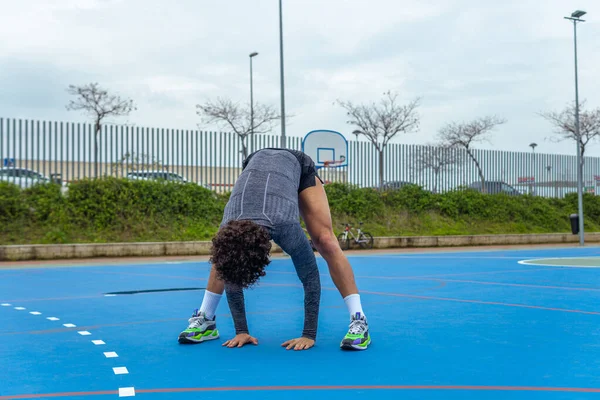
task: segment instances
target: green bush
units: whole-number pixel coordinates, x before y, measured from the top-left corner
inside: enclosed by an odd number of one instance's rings
[[[381,235],[394,234],[434,234],[517,233],[570,232],[569,214],[577,212],[577,195],[569,195],[564,199],[546,198],[526,195],[520,196],[511,196],[504,194],[484,194],[471,189],[462,188],[441,194],[434,194],[415,185],[408,185],[396,190],[389,190],[381,192],[371,189],[359,189],[351,185],[331,184],[326,187],[335,226],[342,222],[365,219],[367,223],[366,228]],[[597,229],[600,222],[600,197],[588,194],[583,197],[587,229]]]
[[[92,224],[98,229],[106,229],[120,225],[125,221],[134,220],[145,220],[152,219],[163,222],[181,221],[185,219],[201,219],[211,223],[217,222],[224,207],[223,202],[209,190],[203,187],[192,183],[186,184],[157,181],[137,181],[113,178],[107,178],[96,180],[84,180],[70,185],[67,200],[67,205],[72,222],[82,226]]]
[[[331,211],[334,213],[347,214],[359,219],[368,219],[380,213],[384,204],[381,195],[375,190],[371,188],[361,188],[353,186],[345,185],[338,183],[334,183],[326,185],[326,191]]]
[[[495,196],[484,195],[474,190],[454,190],[440,195],[439,209],[441,213],[452,218],[457,218],[467,216],[474,218],[488,218],[492,213],[491,207]]]
[[[39,185],[23,190],[12,184],[0,183],[0,220],[5,223],[0,231],[0,243],[48,243],[177,240],[191,240],[208,239],[216,232],[226,201],[226,196],[216,194],[200,185],[153,181],[135,181],[110,177],[96,180],[82,180],[70,184],[66,195],[61,194],[60,186],[53,184]]]
[[[386,190],[381,193],[381,197],[386,205],[396,210],[404,210],[413,213],[418,213],[434,209],[439,201],[439,196],[435,195],[419,186],[410,184],[410,185],[404,186],[397,190]]]
[[[4,224],[9,223],[15,220],[19,220],[28,214],[28,210],[26,205],[22,200],[20,190],[18,186],[8,182],[0,181],[0,222]]]
[[[61,193],[61,186],[51,183],[47,183],[33,186],[24,190],[21,195],[23,202],[28,208],[29,212],[28,217],[35,221],[46,222],[58,222],[61,213],[64,209],[65,203],[65,198]]]
[[[588,218],[596,221],[600,221],[600,201],[598,201],[599,196],[594,195],[589,193],[583,193],[583,206],[586,220]],[[566,195],[564,200],[566,204],[567,210],[571,213],[578,213],[578,200],[577,193],[570,193]]]
[[[24,191],[10,183],[0,182],[0,244],[35,243],[66,243],[95,242],[209,240],[217,230],[230,193],[217,194],[198,185],[152,181],[135,181],[110,178],[72,182],[66,195],[61,193],[60,186],[53,184],[37,185]],[[381,192],[372,188],[363,188],[333,182],[325,186],[336,234],[341,231],[343,223],[365,222],[364,229],[377,236],[400,235],[427,235],[570,232],[569,214],[577,212],[577,194],[567,195],[563,200],[529,196],[489,195],[466,189],[459,189],[441,194],[435,194],[414,185]],[[600,197],[586,193],[584,200],[587,231],[598,231],[600,224]]]

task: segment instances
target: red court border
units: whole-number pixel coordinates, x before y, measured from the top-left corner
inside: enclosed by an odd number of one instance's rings
[[[175,393],[198,392],[232,392],[255,391],[307,391],[330,390],[446,390],[481,391],[521,391],[544,392],[559,392],[600,393],[600,388],[580,388],[558,387],[511,386],[483,386],[461,385],[314,385],[308,385],[304,386],[258,386],[224,387],[184,388],[171,388],[135,389],[136,394],[145,393]],[[103,395],[113,395],[118,394],[118,391],[112,390],[106,391],[69,392],[38,394],[28,394],[0,396],[0,400],[8,400],[38,398],[67,397]]]

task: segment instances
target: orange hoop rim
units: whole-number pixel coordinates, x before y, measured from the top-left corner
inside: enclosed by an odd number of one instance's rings
[[[328,167],[337,165],[342,164],[344,164],[345,160],[331,160],[327,161],[323,161],[323,167]]]

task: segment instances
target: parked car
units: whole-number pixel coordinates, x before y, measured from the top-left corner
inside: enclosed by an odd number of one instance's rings
[[[388,181],[383,183],[381,190],[384,191],[398,190],[408,186],[414,186],[419,187],[422,189],[421,190],[429,192],[429,190],[424,188],[424,187],[416,183],[405,181]],[[376,190],[379,190],[379,186],[373,188]]]
[[[186,178],[181,175],[175,173],[164,171],[135,171],[127,173],[126,178],[133,180],[159,180],[172,181],[182,183],[187,183],[189,182]],[[208,185],[200,182],[199,185],[207,189],[211,190],[211,187]]]
[[[482,186],[482,181],[475,181],[469,185],[469,188],[483,193],[490,194],[497,194],[502,193],[513,196],[519,196],[523,194],[512,186],[504,182],[500,181],[485,181],[484,186]],[[482,187],[485,188],[485,191],[482,190]]]
[[[396,190],[406,186],[412,185],[416,185],[414,183],[403,181],[390,181],[388,182],[384,182],[382,186],[383,191],[384,190]]]
[[[62,179],[59,178],[59,174],[52,174],[52,179],[32,169],[12,167],[4,167],[0,169],[0,181],[5,181],[16,185],[23,189],[29,188],[37,184],[43,184],[53,182],[61,185],[61,191],[64,193],[67,189],[66,183],[62,182]]]

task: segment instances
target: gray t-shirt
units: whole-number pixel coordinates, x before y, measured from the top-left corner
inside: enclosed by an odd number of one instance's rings
[[[302,174],[302,167],[294,154],[285,150],[265,149],[252,154],[236,183],[224,211],[222,225],[231,220],[251,220],[258,224],[269,227],[299,221],[298,190]]]
[[[315,340],[316,338],[321,288],[320,277],[314,254],[306,236],[299,222],[298,193],[310,184],[309,180],[315,177],[310,168],[303,164],[302,154],[297,154],[292,151],[273,149],[264,149],[252,154],[249,158],[242,173],[236,183],[225,209],[222,221],[222,225],[232,220],[251,220],[267,229],[274,242],[290,255],[305,292],[304,301],[305,315],[302,336]],[[248,333],[243,292],[241,288],[226,283],[227,300],[233,317],[236,333]]]

